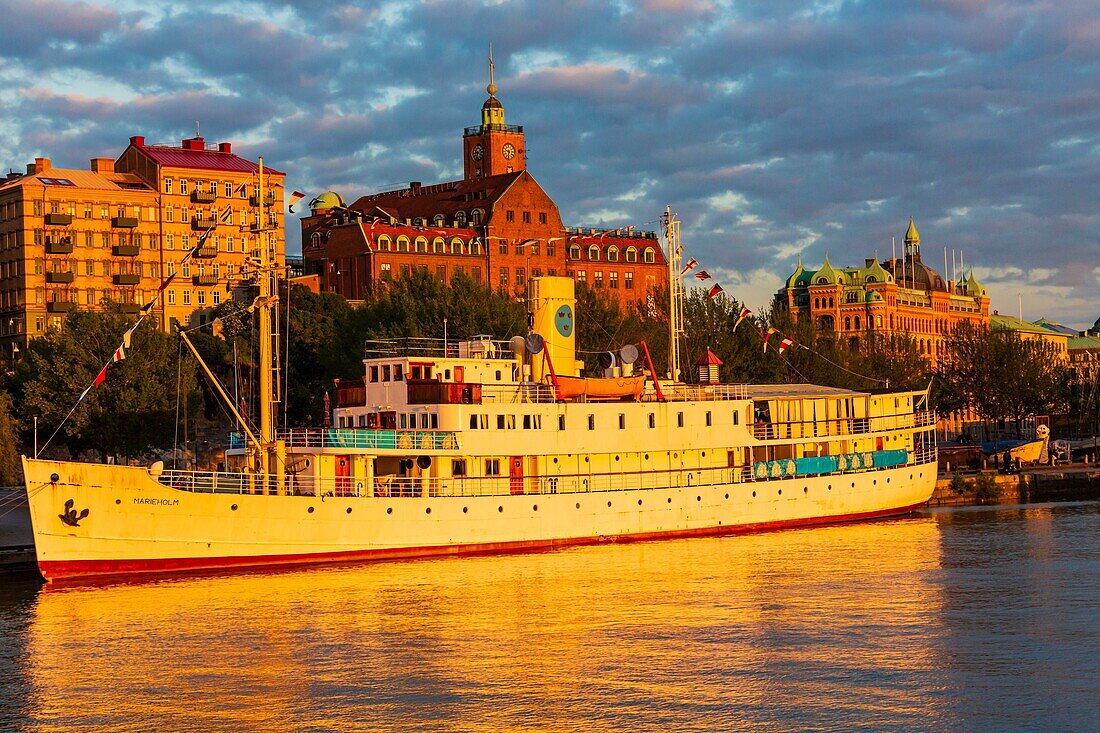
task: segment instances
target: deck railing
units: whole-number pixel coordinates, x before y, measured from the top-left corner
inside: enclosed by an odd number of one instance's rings
[[[387,497],[400,498],[456,496],[503,496],[519,494],[572,494],[719,485],[781,480],[805,480],[807,475],[775,475],[755,476],[753,465],[729,467],[693,468],[578,475],[512,477],[508,476],[434,478],[427,477],[381,476],[370,479],[363,477],[318,477],[288,474],[283,477],[283,494],[346,497]],[[201,493],[247,494],[277,494],[276,477],[236,472],[164,470],[156,478],[163,485],[180,490]],[[860,468],[832,471],[836,476],[885,470],[905,465],[935,464],[936,458],[935,447],[922,447],[909,451],[905,462],[887,466],[878,466],[861,464]]]
[[[936,419],[934,411],[920,410],[914,412],[866,418],[839,418],[820,420],[755,423],[752,427],[752,436],[759,440],[784,440],[820,437],[848,437],[864,435],[870,433],[935,425]]]

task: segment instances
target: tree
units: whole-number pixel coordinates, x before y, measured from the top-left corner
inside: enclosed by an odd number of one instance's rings
[[[7,392],[0,391],[0,486],[13,486],[23,483],[22,471],[16,437],[18,432],[12,416],[12,402]]]
[[[37,416],[42,429],[58,427],[57,439],[75,456],[92,449],[104,460],[113,455],[129,459],[172,447],[175,432],[178,384],[179,393],[194,397],[196,386],[193,360],[181,354],[177,340],[160,332],[150,318],[134,332],[125,360],[109,365],[104,383],[91,389],[82,403],[75,404],[78,396],[87,388],[121,343],[123,334],[133,322],[119,313],[70,311],[62,329],[52,329],[40,338],[31,341],[15,376],[15,392],[24,428]],[[197,406],[197,399],[188,399],[187,404]]]

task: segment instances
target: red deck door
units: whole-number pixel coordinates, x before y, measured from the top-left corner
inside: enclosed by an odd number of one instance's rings
[[[335,487],[337,496],[343,496],[350,495],[351,483],[351,465],[350,456],[341,455],[336,457],[336,467],[335,474],[336,478]]]
[[[523,467],[523,461],[522,457],[510,457],[510,494],[524,494],[523,480],[524,478]]]

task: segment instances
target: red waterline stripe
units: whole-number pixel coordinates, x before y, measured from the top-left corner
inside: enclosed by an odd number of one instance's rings
[[[574,538],[398,548],[387,548],[324,553],[200,558],[168,558],[160,559],[65,561],[38,561],[39,570],[47,581],[120,577],[148,574],[186,574],[225,569],[281,568],[377,560],[418,558],[440,556],[518,553],[580,545],[750,533],[802,527],[844,523],[906,514],[925,506],[925,501],[910,506],[854,514],[806,518],[771,522],[604,536],[591,536]]]

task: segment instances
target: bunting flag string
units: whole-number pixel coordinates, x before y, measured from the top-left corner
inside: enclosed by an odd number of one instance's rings
[[[306,194],[296,190],[294,190],[288,198],[289,204],[288,209],[289,213],[295,213],[293,207],[301,200],[306,197]]]
[[[681,278],[693,269],[698,265],[698,261],[693,257],[688,260],[683,266],[678,276]]]
[[[778,330],[773,327],[768,327],[766,334],[763,335],[763,352],[766,353],[767,352],[770,339],[774,334],[778,333]]]
[[[710,274],[705,270],[700,270],[699,272],[695,273],[694,277],[700,281],[704,281],[712,279]]]
[[[731,332],[736,332],[737,328],[747,316],[751,315],[751,311],[747,307],[743,307]]]
[[[720,293],[724,292],[724,290],[720,284],[714,284],[708,291],[708,297],[712,299]]]

